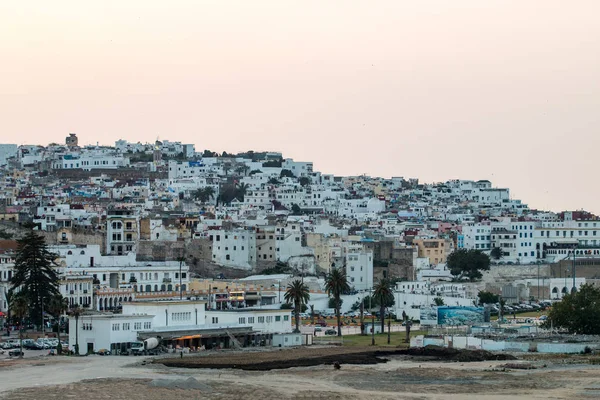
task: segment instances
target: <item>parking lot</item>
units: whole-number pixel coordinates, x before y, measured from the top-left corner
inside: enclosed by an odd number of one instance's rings
[[[24,355],[24,358],[32,358],[41,356],[46,355],[48,354],[50,350],[30,350],[24,349],[23,351]],[[3,350],[5,354],[0,354],[0,362],[6,360],[14,359],[19,357],[10,357],[8,354],[9,350]]]

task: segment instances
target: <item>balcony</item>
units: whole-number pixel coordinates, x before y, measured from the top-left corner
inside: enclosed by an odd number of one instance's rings
[[[163,283],[171,283],[172,281],[172,279],[170,278],[164,278],[163,281]]]

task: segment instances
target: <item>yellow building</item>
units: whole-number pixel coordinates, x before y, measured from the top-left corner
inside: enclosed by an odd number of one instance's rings
[[[412,243],[418,246],[418,257],[428,257],[430,264],[445,263],[448,255],[452,252],[453,248],[451,241],[447,239],[437,238],[433,239],[414,239]]]

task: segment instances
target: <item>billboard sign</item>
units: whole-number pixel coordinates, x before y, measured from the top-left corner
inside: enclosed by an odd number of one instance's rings
[[[420,325],[425,326],[434,326],[438,324],[437,307],[422,307],[420,310]]]
[[[465,306],[441,306],[437,308],[437,325],[451,325],[455,326],[460,325],[470,325],[482,323],[485,321],[485,311],[483,307]]]

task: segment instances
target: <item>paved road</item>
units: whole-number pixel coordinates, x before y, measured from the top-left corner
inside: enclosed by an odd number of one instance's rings
[[[22,387],[30,387],[50,385],[61,385],[70,384],[87,379],[110,378],[157,378],[164,375],[147,368],[131,367],[123,368],[129,365],[134,364],[151,357],[92,356],[77,358],[61,358],[49,356],[40,358],[43,363],[35,365],[25,365],[12,368],[3,369],[1,373],[0,393],[18,389]],[[47,360],[47,364],[42,361]],[[53,366],[54,362],[58,363]]]

